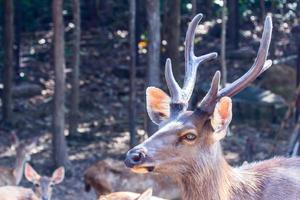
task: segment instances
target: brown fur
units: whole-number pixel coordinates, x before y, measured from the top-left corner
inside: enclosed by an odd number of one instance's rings
[[[152,196],[152,190],[150,194],[148,190],[141,194],[130,192],[117,192],[106,195],[100,197],[99,200],[166,200],[164,199]]]
[[[34,194],[40,199],[44,199],[51,200],[53,190],[54,186],[62,182],[65,176],[65,170],[62,166],[54,171],[51,177],[46,176],[42,176],[35,171],[29,164],[25,164],[25,176],[28,181],[34,184]]]
[[[197,161],[191,161],[191,165],[187,167],[187,172],[174,176],[177,180],[182,189],[183,199],[228,200],[268,200],[266,199],[278,200],[283,199],[294,200],[298,199],[300,192],[300,160],[295,158],[291,159],[283,158],[276,158],[269,160],[250,164],[246,164],[238,168],[231,168],[220,153],[215,160],[207,161],[205,165],[199,163],[199,160],[206,158],[201,158]],[[292,180],[285,174],[294,171],[293,173],[295,180]]]
[[[16,158],[15,167],[13,168],[4,167],[0,167],[0,186],[14,186],[19,185],[22,179],[25,163],[29,161],[30,159],[30,155],[32,150],[32,146],[36,143],[36,139],[33,140],[28,142],[25,142],[25,141],[21,143],[17,142],[16,147]]]
[[[52,177],[41,176],[28,164],[26,164],[25,171],[26,178],[37,186],[38,185],[34,190],[29,189],[21,187],[14,186],[10,186],[0,187],[0,200],[40,200],[45,198],[51,200],[52,190],[53,185],[60,183],[63,179],[64,175],[64,171],[63,168],[59,168],[53,173]]]
[[[184,112],[174,118],[169,118],[160,123],[160,129],[149,138],[141,144],[135,147],[132,151],[137,151],[144,152],[146,156],[142,163],[137,164],[131,167],[137,168],[154,167],[154,172],[170,176],[174,178],[180,186],[184,200],[267,200],[279,200],[283,199],[288,200],[295,200],[299,199],[300,193],[300,158],[276,158],[269,160],[256,163],[246,164],[240,167],[236,168],[231,167],[225,160],[223,156],[220,144],[220,140],[225,137],[228,126],[231,120],[231,101],[221,99],[221,103],[217,104],[213,116],[201,110]],[[184,139],[184,135],[188,133],[196,134],[196,139],[191,141]],[[157,113],[153,111],[154,116]]]
[[[21,187],[13,186],[6,186],[4,187],[0,187],[0,200],[39,200],[32,190],[30,189],[25,188]]]
[[[129,191],[141,193],[142,192],[149,187],[153,187],[154,195],[170,199],[174,199],[179,197],[179,190],[177,186],[167,177],[157,176],[149,174],[139,175],[132,172],[128,169],[124,168],[124,163],[117,160],[109,159],[105,159],[94,164],[87,169],[84,174],[84,181],[87,188],[93,187],[98,196],[118,191]]]
[[[150,113],[149,112],[149,116],[153,121],[157,121],[163,119],[167,119],[167,118],[170,114],[170,98],[166,93],[161,90],[154,87],[149,87],[146,92],[147,100],[148,103],[146,104],[148,105],[147,109],[148,111],[151,110],[157,112],[155,113],[159,113],[157,115],[153,115]]]
[[[170,99],[168,95],[162,91],[155,88],[149,88],[147,91],[147,95],[149,96],[148,100],[151,101],[151,109],[153,109],[159,111],[166,111],[165,115],[168,116],[169,114],[169,107]],[[160,99],[159,101],[156,99]]]

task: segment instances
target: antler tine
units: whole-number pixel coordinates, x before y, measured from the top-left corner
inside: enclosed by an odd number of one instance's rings
[[[166,61],[165,68],[165,74],[166,82],[170,92],[170,95],[172,99],[172,103],[180,101],[181,89],[175,79],[173,73],[172,68],[171,59],[168,58]]]
[[[272,66],[273,62],[272,64],[272,60],[266,60],[266,61],[259,75],[261,74]]]
[[[203,110],[210,113],[211,112],[213,111],[214,106],[217,99],[218,94],[219,90],[220,80],[221,75],[220,71],[216,71],[212,80],[211,85],[209,90],[205,96],[202,100],[199,106],[201,109],[202,110]]]
[[[198,57],[197,58],[194,54],[194,45],[195,31],[198,24],[201,20],[203,16],[202,14],[197,14],[193,19],[189,25],[186,36],[185,43],[185,75],[183,87],[182,92],[182,97],[185,103],[189,103],[188,102],[191,96],[195,85],[196,79],[196,74],[199,64],[207,60],[209,60],[217,57],[217,53],[211,53]]]
[[[171,60],[167,59],[165,67],[165,76],[167,84],[171,94],[171,112],[176,116],[179,112],[187,109],[189,100],[190,99],[195,85],[196,79],[196,74],[199,64],[207,60],[212,59],[217,57],[217,53],[211,53],[197,57],[194,54],[194,45],[195,31],[198,24],[201,20],[203,16],[202,14],[197,14],[193,19],[189,25],[186,36],[185,43],[185,76],[184,81],[182,89],[176,81],[173,75],[172,68]]]
[[[196,15],[190,23],[188,27],[187,34],[186,32],[185,45],[185,66],[187,71],[187,66],[194,63],[188,63],[191,62],[190,57],[192,57],[192,59],[195,57],[194,52],[194,41],[195,31],[198,24],[201,20],[203,18],[203,14],[199,13],[201,14]]]
[[[270,61],[266,61],[267,56],[270,44],[272,32],[272,20],[270,16],[267,16],[265,21],[263,34],[262,37],[259,49],[254,63],[250,70],[241,77],[235,81],[227,87],[223,88],[218,94],[218,98],[225,96],[233,96],[246,87],[262,73],[271,66],[272,62]]]

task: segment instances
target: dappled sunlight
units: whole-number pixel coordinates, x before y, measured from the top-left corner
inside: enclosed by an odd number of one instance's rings
[[[9,157],[15,155],[15,147],[13,146],[9,147],[7,147],[1,151],[0,156],[1,158],[5,157]]]
[[[90,128],[90,123],[83,123],[79,124],[79,125],[77,129],[78,133],[82,134],[87,133],[89,133],[91,129]]]
[[[126,30],[117,30],[116,34],[118,34],[116,35],[124,39],[125,38],[128,36],[128,31]]]

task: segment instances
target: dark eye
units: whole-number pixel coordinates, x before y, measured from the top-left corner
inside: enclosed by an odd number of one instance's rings
[[[188,133],[184,135],[183,138],[185,140],[190,141],[194,141],[195,140],[197,136],[193,133]]]
[[[34,185],[36,188],[40,186],[38,183],[35,183]]]
[[[52,184],[48,185],[52,188],[54,187],[54,184]]]

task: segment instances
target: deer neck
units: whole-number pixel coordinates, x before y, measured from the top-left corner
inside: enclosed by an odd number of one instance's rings
[[[214,147],[215,149],[206,156],[200,155],[199,153],[199,157],[193,160],[189,166],[185,166],[184,172],[180,176],[176,178],[181,188],[183,199],[186,200],[196,199],[203,200],[233,200],[237,199],[242,200],[246,199],[249,200],[256,199],[255,196],[258,195],[258,189],[259,181],[257,177],[254,173],[249,172],[240,170],[233,168],[228,164],[223,156],[221,148],[219,144]]]
[[[21,182],[23,175],[25,165],[27,161],[26,157],[27,155],[20,151],[21,152],[17,152],[16,159],[15,167],[13,171],[13,174],[15,179],[15,183],[17,186]]]

